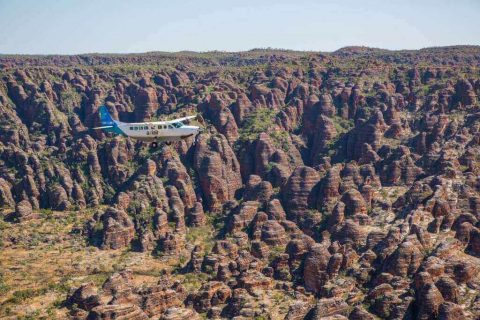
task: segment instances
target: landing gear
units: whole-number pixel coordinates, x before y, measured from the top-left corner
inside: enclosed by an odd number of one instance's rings
[[[168,146],[169,146],[173,143],[171,141],[167,141],[164,143]]]
[[[195,146],[197,142],[199,134],[195,135],[192,145]]]
[[[151,142],[150,146],[152,150],[153,149],[156,149],[158,147],[158,143],[156,142]]]

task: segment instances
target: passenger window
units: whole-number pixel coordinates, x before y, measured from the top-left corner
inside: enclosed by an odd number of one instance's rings
[[[137,131],[138,129],[138,127],[134,127],[134,130]]]
[[[133,127],[128,128],[131,130],[133,130]]]

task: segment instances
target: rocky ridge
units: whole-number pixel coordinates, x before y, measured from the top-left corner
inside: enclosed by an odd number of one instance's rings
[[[144,55],[125,58],[104,56],[46,57],[0,57],[0,205],[13,212],[4,218],[9,223],[28,223],[42,218],[39,211],[93,212],[78,230],[91,246],[107,251],[144,252],[161,260],[187,258],[174,270],[167,268],[154,284],[142,285],[128,268],[113,273],[101,284],[86,283],[68,293],[64,304],[70,317],[77,319],[159,319],[208,318],[363,319],[444,319],[480,317],[480,140],[480,76],[478,70],[480,51],[476,46],[403,52],[372,51],[349,47],[331,54],[259,51],[236,59],[227,55],[198,58],[179,55],[173,58]],[[98,107],[103,104],[122,121],[143,121],[200,112],[208,127],[199,136],[153,151],[127,138],[87,129],[98,124]],[[191,233],[209,226],[214,232],[210,243],[192,245]],[[200,279],[194,290],[187,290],[178,275]],[[15,245],[10,239],[2,239],[4,246]],[[127,63],[145,67],[132,70]]]

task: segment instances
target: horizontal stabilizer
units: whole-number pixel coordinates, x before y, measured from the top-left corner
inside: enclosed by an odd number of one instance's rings
[[[103,126],[99,127],[96,127],[92,128],[93,130],[100,129],[104,129],[113,128],[113,126]]]

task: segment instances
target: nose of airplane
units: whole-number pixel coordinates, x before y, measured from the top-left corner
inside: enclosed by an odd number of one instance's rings
[[[189,127],[185,127],[183,128],[188,128],[188,130],[191,130],[189,131],[195,134],[203,131],[201,127],[197,126],[187,126]]]
[[[188,126],[188,130],[193,134],[195,134],[199,132],[199,127],[197,126]]]

